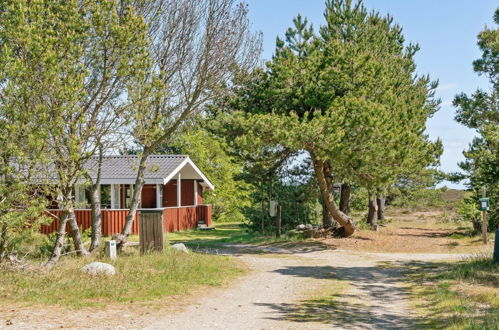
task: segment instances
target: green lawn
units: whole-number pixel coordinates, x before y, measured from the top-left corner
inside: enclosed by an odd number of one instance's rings
[[[287,240],[284,238],[278,239],[273,236],[263,236],[257,233],[248,233],[242,225],[241,223],[235,222],[230,223],[222,223],[216,224],[215,230],[199,230],[197,229],[172,233],[167,233],[165,239],[170,243],[183,243],[187,246],[193,249],[200,248],[210,248],[221,247],[225,244],[234,244],[241,243],[254,244]]]

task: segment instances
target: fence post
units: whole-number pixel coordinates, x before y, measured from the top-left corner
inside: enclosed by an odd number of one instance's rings
[[[495,262],[499,262],[499,229],[496,229],[495,234],[494,248],[493,259]]]
[[[153,209],[149,210],[139,210],[140,226],[139,234],[140,244],[140,250],[141,254],[143,254],[152,251],[163,251],[163,246],[164,242],[163,235],[163,209]]]
[[[276,210],[276,236],[278,239],[281,235],[281,205],[277,205]]]

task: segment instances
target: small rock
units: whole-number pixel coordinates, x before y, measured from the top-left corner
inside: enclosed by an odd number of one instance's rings
[[[296,229],[298,230],[302,230],[306,229],[306,226],[303,224],[301,224],[297,226]]]
[[[116,273],[115,268],[111,265],[106,263],[98,262],[93,262],[91,263],[86,265],[81,268],[80,270],[91,275],[115,275]]]
[[[170,246],[172,247],[172,248],[185,253],[189,253],[189,251],[183,243],[177,243]]]

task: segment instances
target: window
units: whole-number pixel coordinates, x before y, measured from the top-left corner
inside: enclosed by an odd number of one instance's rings
[[[106,209],[110,209],[111,207],[111,185],[107,184],[108,185],[102,185],[100,186],[101,194],[101,208]]]
[[[125,202],[124,204],[125,208],[129,208],[131,207],[131,203],[134,191],[134,185],[124,185],[125,193]]]

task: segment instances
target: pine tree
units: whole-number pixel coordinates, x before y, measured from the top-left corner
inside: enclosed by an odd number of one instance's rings
[[[475,202],[481,195],[480,191],[482,187],[486,188],[491,201],[491,210],[489,230],[494,230],[499,224],[498,200],[499,196],[499,28],[499,8],[495,11],[494,20],[497,28],[486,28],[478,34],[478,45],[482,51],[482,57],[473,62],[474,71],[488,78],[490,86],[489,92],[480,89],[469,96],[464,93],[457,95],[454,100],[454,106],[457,107],[456,121],[468,127],[476,130],[479,135],[471,143],[469,149],[463,153],[466,160],[458,164],[464,172],[462,177],[468,179],[468,187],[473,190]]]

